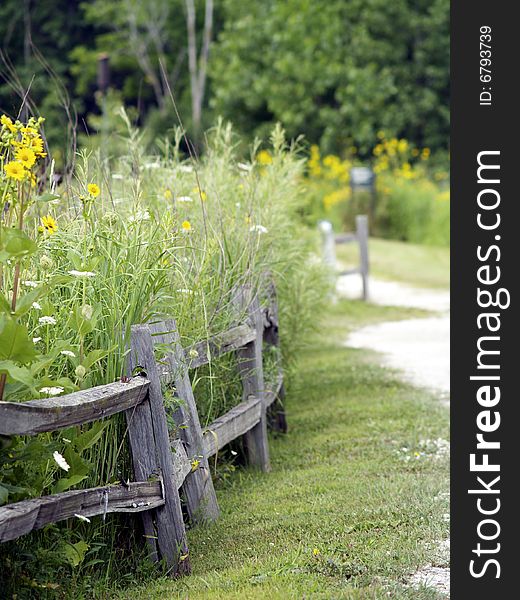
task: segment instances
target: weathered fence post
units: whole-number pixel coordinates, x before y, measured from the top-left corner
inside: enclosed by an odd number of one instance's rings
[[[273,430],[284,433],[287,433],[287,424],[285,410],[283,403],[285,396],[285,391],[283,379],[283,370],[281,364],[281,353],[279,335],[279,315],[276,288],[271,273],[265,273],[262,283],[262,286],[267,296],[266,321],[263,333],[263,339],[264,343],[274,347],[278,353],[277,376],[281,381],[274,400],[267,410],[268,423]]]
[[[323,262],[334,272],[336,271],[337,265],[334,234],[332,225],[329,221],[323,220],[318,223],[318,227],[322,237],[322,250]]]
[[[139,366],[144,372],[150,383],[148,400],[126,412],[130,442],[136,479],[146,481],[151,475],[160,475],[162,479],[165,504],[156,509],[156,538],[160,553],[175,575],[187,574],[191,571],[181,504],[174,474],[173,461],[168,432],[160,380],[156,365],[150,329],[145,325],[132,326],[131,337],[130,366],[132,371]],[[145,533],[153,550],[154,544],[149,541],[155,539],[150,513],[146,512],[144,516]]]
[[[203,436],[197,409],[189,377],[185,354],[180,342],[180,337],[175,320],[170,319],[163,322],[150,325],[154,340],[159,343],[164,344],[169,348],[166,360],[176,395],[185,404],[172,415],[177,425],[181,427],[179,435],[184,443],[188,457],[196,467],[187,476],[182,487],[185,498],[190,520],[194,522],[207,522],[215,520],[220,514],[207,458],[204,451]]]
[[[255,339],[243,347],[237,350],[238,366],[243,386],[243,399],[247,400],[251,395],[261,400],[261,413],[259,423],[250,430],[244,434],[249,463],[265,472],[270,471],[270,464],[267,431],[267,422],[264,379],[263,374],[262,352],[263,336],[263,319],[257,294],[253,295],[251,287],[243,285],[239,288],[235,294],[233,301],[240,311],[246,311],[250,322],[256,331]]]
[[[369,295],[368,283],[369,267],[368,242],[368,219],[366,215],[358,215],[356,218],[356,233],[359,245],[360,263],[360,273],[362,278],[363,292],[363,299],[366,301]]]

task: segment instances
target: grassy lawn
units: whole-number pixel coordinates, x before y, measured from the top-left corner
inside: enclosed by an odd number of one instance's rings
[[[448,288],[450,275],[450,248],[418,245],[397,241],[371,238],[369,242],[369,253],[371,274],[378,278],[401,282],[416,286],[434,288]],[[338,261],[347,268],[358,264],[357,246],[353,244],[343,244],[336,247]]]
[[[446,492],[449,487],[448,460],[423,442],[448,437],[448,412],[430,395],[400,382],[394,374],[377,366],[369,352],[345,348],[342,344],[348,330],[368,322],[414,316],[418,311],[372,306],[359,302],[341,302],[335,305],[316,339],[303,354],[297,375],[292,380],[286,404],[289,434],[271,438],[272,473],[263,474],[239,468],[218,491],[222,517],[211,527],[199,527],[189,532],[193,576],[174,581],[163,578],[120,592],[118,597],[137,599],[201,598],[221,599],[336,598],[361,599],[398,598],[416,600],[437,598],[433,590],[407,588],[407,576],[431,560],[437,543],[448,536],[448,526],[443,517],[450,510]]]

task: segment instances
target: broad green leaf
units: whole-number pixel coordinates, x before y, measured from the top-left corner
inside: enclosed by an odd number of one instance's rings
[[[47,202],[60,199],[59,195],[47,192],[35,197],[34,200],[37,202]]]
[[[19,259],[27,256],[35,252],[37,247],[36,243],[32,240],[23,232],[17,229],[1,227],[0,236],[0,262],[5,262],[8,260]]]
[[[97,421],[89,430],[79,435],[74,439],[72,441],[77,452],[81,453],[95,444],[102,436],[105,430],[109,425],[111,421]]]
[[[40,286],[34,289],[27,293],[23,296],[17,299],[16,308],[14,315],[17,317],[20,317],[27,313],[32,307],[33,303],[37,301],[47,290],[47,286]]]
[[[88,353],[83,362],[82,365],[88,370],[95,364],[115,350],[118,346],[113,346],[107,350],[100,349],[94,350]]]
[[[63,555],[65,559],[72,567],[76,567],[80,565],[83,561],[89,549],[89,545],[83,540],[81,540],[75,544],[65,543],[59,547],[59,552]]]
[[[0,374],[7,374],[9,380],[21,383],[30,388],[35,392],[34,386],[35,382],[31,374],[30,370],[26,367],[16,365],[13,361],[7,360],[0,360]]]
[[[87,478],[87,475],[73,475],[69,477],[59,479],[53,489],[54,494],[60,493],[67,490],[76,485],[82,481]]]
[[[27,328],[13,319],[3,314],[0,317],[0,360],[11,360],[22,364],[26,364],[32,361],[36,356],[36,352],[34,344],[29,336]]]

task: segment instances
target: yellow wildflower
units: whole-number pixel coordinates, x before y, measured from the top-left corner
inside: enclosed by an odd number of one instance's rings
[[[5,127],[12,133],[16,133],[16,127],[12,121],[8,116],[4,115],[3,114],[0,118],[0,123]]]
[[[266,150],[262,150],[257,154],[256,158],[257,162],[261,165],[268,165],[272,163],[273,161],[271,154]]]
[[[196,459],[193,459],[191,462],[191,471],[193,472],[197,470],[200,465],[200,460]]]
[[[313,556],[315,556],[315,557],[320,555],[320,550],[318,548],[314,548],[313,551]]]
[[[25,148],[21,147],[16,151],[15,156],[18,161],[25,167],[29,169],[33,166],[36,160],[36,156],[31,148]]]
[[[421,153],[421,158],[422,160],[426,160],[429,158],[430,154],[430,149],[426,147],[426,148],[423,149]]]
[[[170,189],[166,189],[163,194],[165,199],[167,200],[171,200],[173,197],[172,191]]]
[[[26,176],[28,172],[21,163],[15,161],[11,161],[4,166],[4,170],[8,178],[14,179],[18,181],[22,181]]]
[[[187,232],[188,230],[189,232],[192,228],[191,223],[188,221],[186,220],[182,222],[182,229]]]
[[[94,198],[98,197],[100,193],[100,189],[98,185],[94,183],[89,183],[87,186],[88,194]]]
[[[43,217],[42,217],[41,221],[43,227],[47,233],[51,235],[55,233],[57,231],[58,227],[56,222],[52,216],[48,215]]]
[[[207,194],[202,190],[199,187],[195,187],[192,189],[192,193],[195,194],[199,194],[200,197],[202,201],[206,201],[207,198]]]

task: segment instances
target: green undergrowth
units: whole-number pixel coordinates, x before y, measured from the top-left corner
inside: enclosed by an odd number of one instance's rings
[[[370,353],[343,346],[348,330],[369,322],[415,316],[418,312],[342,301],[332,307],[320,333],[302,353],[297,371],[292,379],[286,404],[289,434],[270,436],[272,473],[264,474],[238,467],[230,477],[221,478],[217,490],[222,516],[213,526],[195,528],[188,533],[193,575],[176,581],[161,577],[108,593],[110,597],[141,599],[190,598],[232,599],[333,598],[366,599],[392,598],[416,600],[437,598],[433,589],[411,589],[406,581],[417,568],[432,561],[438,543],[448,535],[448,456],[439,450],[439,441],[448,438],[448,413],[432,395],[402,383],[393,372],[375,365]]]

